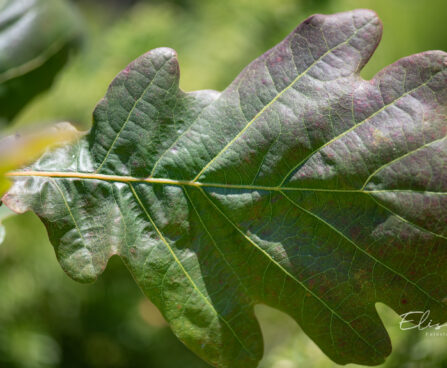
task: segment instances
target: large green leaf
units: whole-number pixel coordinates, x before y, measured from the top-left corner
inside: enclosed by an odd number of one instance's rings
[[[375,302],[384,302],[399,313],[430,309],[433,323],[447,321],[447,154],[446,133],[447,89],[446,76],[447,54],[440,51],[425,52],[399,60],[376,75],[371,81],[364,81],[358,74],[378,44],[382,28],[376,14],[366,9],[326,16],[316,15],[306,20],[282,42],[249,65],[224,92],[203,91],[186,93],[178,89],[179,69],[175,52],[165,48],[153,50],[135,61],[119,74],[95,110],[93,128],[79,142],[51,151],[26,170],[10,174],[15,183],[3,201],[16,212],[34,210],[44,221],[62,267],[74,280],[93,281],[104,269],[110,256],[119,254],[145,294],[158,306],[176,334],[187,346],[216,367],[255,367],[262,354],[262,335],[253,311],[254,303],[264,303],[290,314],[331,359],[339,363],[379,364],[391,351],[389,338],[375,310]]]
[[[71,50],[77,46],[82,32],[80,17],[72,6],[64,0],[0,0],[0,125],[11,121],[18,112],[37,94],[50,87],[55,76],[65,63]]]

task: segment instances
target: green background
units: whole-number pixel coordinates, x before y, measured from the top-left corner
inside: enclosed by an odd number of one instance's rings
[[[181,86],[183,90],[224,89],[245,65],[281,40],[297,25],[309,15],[315,13],[330,13],[358,8],[370,8],[378,13],[384,24],[383,39],[377,51],[361,74],[368,79],[383,67],[406,55],[432,49],[447,50],[447,0],[240,0],[100,1],[75,1],[85,20],[87,38],[82,49],[59,75],[51,90],[37,98],[25,108],[15,121],[15,128],[50,122],[70,121],[82,129],[88,129],[91,123],[91,114],[95,105],[104,94],[113,77],[131,61],[148,50],[162,46],[174,48],[178,52],[181,71]],[[28,214],[7,219],[5,223],[7,231],[5,242],[0,247],[0,367],[151,367],[155,368],[174,367],[194,368],[208,367],[178,342],[152,304],[146,300],[118,258],[112,258],[104,274],[96,283],[89,285],[77,284],[66,276],[58,264],[43,227],[35,215]],[[265,357],[261,363],[262,368],[324,367],[337,366],[321,353],[317,346],[304,335],[293,321],[283,314],[266,307],[258,306],[257,311],[266,340]],[[447,336],[429,337],[422,331],[399,331],[399,316],[383,305],[377,305],[393,341],[393,353],[383,366],[390,367],[447,367]]]

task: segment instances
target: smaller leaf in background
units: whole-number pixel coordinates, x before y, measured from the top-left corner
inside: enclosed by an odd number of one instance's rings
[[[44,128],[39,131],[19,133],[2,138],[0,138],[0,194],[4,193],[9,187],[9,181],[6,176],[7,172],[20,167],[38,158],[45,150],[49,146],[59,143],[67,143],[80,134],[70,123],[62,122],[50,127]]]
[[[78,47],[82,32],[81,19],[77,12],[68,2],[60,0],[8,0],[0,2],[0,127],[11,121],[24,106],[28,102],[39,93],[49,88],[55,76],[65,63],[71,51]]]

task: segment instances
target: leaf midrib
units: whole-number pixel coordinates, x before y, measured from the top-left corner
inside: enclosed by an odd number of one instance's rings
[[[294,187],[286,187],[276,186],[272,187],[266,186],[242,185],[234,184],[204,183],[193,181],[177,180],[161,178],[139,178],[128,176],[109,175],[93,173],[45,171],[19,171],[7,173],[6,176],[11,177],[35,177],[58,178],[66,178],[88,180],[100,180],[110,182],[119,182],[128,184],[135,183],[140,183],[166,185],[185,187],[193,187],[198,189],[209,188],[213,188],[232,189],[275,192],[283,195],[283,192],[315,192],[338,193],[353,193],[366,195],[373,199],[376,203],[395,216],[424,232],[430,233],[436,237],[447,240],[447,236],[442,235],[420,226],[400,216],[390,209],[377,201],[372,194],[387,193],[413,193],[433,195],[447,195],[447,192],[421,191],[409,189],[389,189],[379,190],[349,189],[316,188]]]
[[[285,191],[307,191],[337,193],[362,193],[366,194],[403,192],[404,193],[420,193],[432,195],[447,195],[447,192],[409,189],[384,189],[380,190],[350,189],[318,188],[298,187],[264,186],[256,185],[234,184],[211,183],[183,180],[177,180],[165,178],[140,178],[129,176],[111,175],[94,173],[74,172],[48,171],[15,171],[7,173],[6,176],[11,178],[18,177],[36,177],[59,178],[67,178],[89,180],[98,180],[111,182],[134,183],[142,183],[180,186],[187,186],[199,188],[204,187],[228,189],[256,190],[263,191],[272,191],[276,192]]]

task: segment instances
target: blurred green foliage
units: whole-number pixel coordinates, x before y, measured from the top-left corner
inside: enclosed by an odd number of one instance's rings
[[[152,48],[163,46],[173,47],[178,52],[182,76],[181,85],[184,90],[225,88],[245,65],[278,42],[306,17],[314,12],[329,13],[362,7],[376,10],[384,24],[384,36],[378,50],[362,73],[365,78],[370,78],[383,67],[406,55],[432,49],[447,49],[447,2],[443,0],[241,0],[211,1],[189,0],[99,1],[78,0],[78,4],[85,19],[87,40],[83,50],[61,74],[49,92],[39,97],[21,113],[17,120],[19,126],[28,126],[37,121],[70,121],[85,129],[89,127],[94,106],[104,94],[113,77],[133,59]],[[36,368],[51,367],[138,367],[162,368],[177,367],[194,368],[207,367],[177,341],[152,305],[145,300],[119,259],[112,258],[103,276],[93,285],[79,285],[64,275],[56,260],[42,225],[34,215],[29,214],[6,220],[7,232],[6,241],[0,248],[0,367]],[[260,368],[335,367],[287,316],[261,305],[257,310],[266,339],[266,354]],[[399,331],[399,317],[386,307],[379,305],[379,310],[392,337],[393,353],[384,367],[447,367],[447,337],[428,337],[422,332]]]

